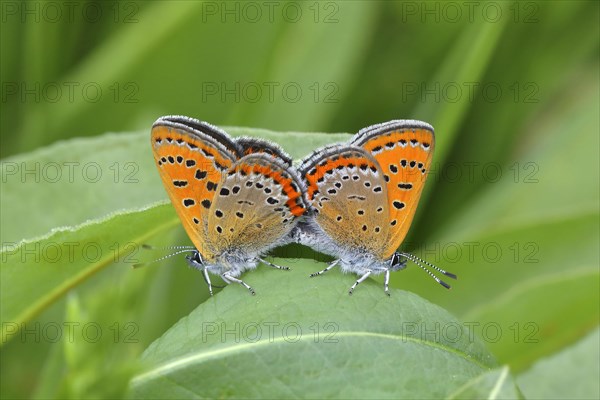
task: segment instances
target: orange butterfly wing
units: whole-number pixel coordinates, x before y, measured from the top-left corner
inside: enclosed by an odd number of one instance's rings
[[[362,147],[371,153],[379,164],[383,172],[387,187],[390,224],[388,243],[384,257],[389,257],[395,252],[405,238],[412,222],[432,162],[434,147],[434,131],[432,126],[421,121],[409,120],[396,120],[362,129],[351,142]]]
[[[174,116],[160,117],[153,125],[151,133],[151,142],[155,161],[164,186],[177,213],[188,235],[197,249],[206,257],[211,258],[210,250],[213,246],[206,246],[206,228],[207,214],[222,178],[223,173],[233,165],[241,155],[241,150],[223,131],[207,123],[186,117]]]

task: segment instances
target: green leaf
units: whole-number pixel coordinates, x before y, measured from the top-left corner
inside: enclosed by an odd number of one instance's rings
[[[347,293],[355,278],[336,271],[312,279],[307,276],[325,265],[307,260],[277,259],[276,263],[290,266],[292,271],[276,271],[263,266],[242,278],[257,291],[255,298],[239,285],[230,285],[177,323],[146,350],[143,359],[147,369],[132,380],[131,393],[134,398],[220,398],[224,397],[267,398],[299,397],[310,398],[433,398],[446,396],[494,365],[492,357],[464,326],[442,309],[408,292],[393,290],[391,297],[385,295],[381,286],[370,279],[359,286],[352,297]]]
[[[486,399],[490,400],[501,399],[521,399],[523,398],[509,373],[509,368],[505,366],[482,374],[469,382],[447,398],[452,399]]]
[[[540,360],[527,371],[518,376],[517,381],[526,397],[533,399],[539,398],[566,399],[600,399],[600,382],[598,378],[600,374],[600,330],[596,330],[574,345],[566,348],[554,355]]]
[[[2,360],[13,368],[3,369],[2,380],[11,379],[7,374],[10,370],[13,376],[35,377],[37,365],[43,365],[37,387],[19,385],[12,379],[19,388],[19,394],[9,394],[8,397],[53,398],[122,398],[124,386],[129,379],[144,349],[174,323],[208,297],[201,276],[194,270],[187,268],[182,256],[178,256],[135,270],[122,263],[111,263],[69,291],[63,300],[55,302],[37,317],[22,324],[19,331],[2,348]],[[189,244],[180,228],[176,226],[148,241],[154,244]],[[166,252],[142,251],[129,255],[141,261],[152,261]],[[18,362],[25,357],[29,360],[25,365]],[[34,395],[26,393],[35,389]]]
[[[144,207],[167,198],[154,164],[150,146],[149,133],[110,133],[98,137],[73,139],[55,144],[32,152],[4,159],[0,164],[3,188],[0,200],[3,222],[0,228],[3,244],[17,243],[21,240],[43,235],[55,228],[74,226],[102,217],[119,210]],[[23,214],[28,216],[28,224],[21,223]]]
[[[2,317],[2,344],[14,337],[23,322],[29,320],[88,278],[112,263],[120,263],[123,267],[132,264],[139,249],[137,243],[142,243],[157,233],[177,224],[178,220],[171,206],[163,205],[144,210],[113,215],[102,221],[92,222],[73,228],[54,231],[46,237],[31,241],[24,241],[13,247],[5,248],[0,254],[2,261],[0,268],[0,313]]]

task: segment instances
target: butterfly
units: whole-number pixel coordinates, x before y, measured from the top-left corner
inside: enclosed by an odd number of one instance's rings
[[[310,204],[310,210],[304,221],[298,225],[292,234],[295,241],[337,258],[324,269],[310,276],[318,276],[339,265],[343,272],[354,272],[360,276],[348,292],[352,294],[356,286],[372,275],[384,273],[384,292],[389,295],[390,272],[404,269],[409,259],[428,272],[431,277],[446,288],[451,287],[427,269],[426,265],[451,278],[456,279],[456,275],[445,271],[411,254],[396,251],[406,236],[412,221],[431,165],[434,148],[434,131],[432,126],[424,122],[413,120],[394,120],[362,129],[346,144],[331,145],[317,150],[301,162],[298,170],[307,187],[307,198]]]
[[[189,265],[201,271],[212,296],[212,286],[208,272],[218,275],[228,284],[232,282],[240,284],[254,294],[254,290],[238,277],[245,271],[256,268],[259,262],[278,269],[289,269],[271,263],[261,258],[268,250],[289,241],[289,234],[306,210],[305,186],[291,165],[291,159],[281,148],[267,141],[245,137],[234,140],[224,131],[208,123],[182,116],[166,116],[158,119],[153,125],[151,132],[151,142],[155,161],[165,189],[194,247],[183,246],[176,254],[189,252],[186,258]]]

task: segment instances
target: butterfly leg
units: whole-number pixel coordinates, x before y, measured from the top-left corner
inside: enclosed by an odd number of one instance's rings
[[[282,270],[290,270],[290,268],[285,266],[280,266],[272,263],[260,258],[257,258],[258,261],[271,267]]]
[[[368,270],[365,274],[358,279],[352,286],[349,291],[349,295],[352,295],[354,290],[358,284],[359,284],[369,277],[368,276],[373,272],[370,270]]]
[[[321,275],[328,271],[334,267],[338,264],[340,260],[339,259],[331,262],[330,262],[326,268],[320,271],[310,274],[309,278],[310,277],[313,277]]]
[[[207,283],[210,295],[211,296],[213,296],[212,285],[209,277],[208,272],[206,268],[203,268],[202,270],[202,274],[205,281]]]
[[[385,270],[384,285],[384,289],[385,293],[389,296],[391,296],[389,290],[390,271],[391,270],[387,269]]]
[[[238,283],[245,287],[245,288],[249,290],[252,295],[255,295],[255,290],[243,281],[239,279],[235,278],[231,276],[226,273],[225,273],[221,275],[221,276],[225,282],[229,283],[232,282]]]

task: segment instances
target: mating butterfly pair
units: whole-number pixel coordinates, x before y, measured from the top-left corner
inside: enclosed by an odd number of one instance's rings
[[[260,263],[279,269],[289,269],[268,262],[261,257],[271,249],[290,242],[299,242],[338,258],[325,269],[310,276],[319,275],[338,265],[344,270],[361,275],[349,292],[370,275],[385,273],[385,291],[388,295],[389,272],[405,268],[408,259],[427,271],[436,281],[448,288],[450,287],[426,269],[425,264],[452,278],[457,277],[407,253],[397,253],[396,249],[404,239],[413,218],[433,154],[434,142],[433,128],[424,122],[409,120],[392,121],[363,129],[346,145],[332,145],[316,151],[302,162],[297,170],[293,167],[291,158],[277,145],[258,139],[242,137],[234,140],[222,130],[205,122],[182,116],[160,117],[154,124],[151,134],[154,157],[163,183],[188,235],[196,247],[181,247],[179,252],[190,252],[185,258],[190,265],[200,269],[212,295],[212,286],[208,272],[219,275],[227,283],[239,283],[255,294],[254,290],[238,277],[246,270],[253,269]]]

